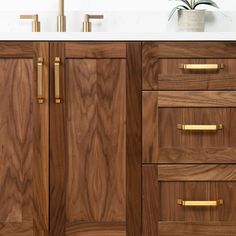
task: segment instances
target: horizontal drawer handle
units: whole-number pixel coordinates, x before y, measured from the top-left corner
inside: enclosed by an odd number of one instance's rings
[[[211,201],[185,201],[181,199],[178,199],[177,202],[178,205],[185,206],[190,206],[203,207],[214,206],[218,206],[223,205],[224,201],[223,200]]]
[[[214,131],[221,130],[223,129],[223,125],[222,124],[214,125],[190,125],[178,124],[177,127],[178,129],[186,131]]]
[[[222,69],[224,68],[224,64],[180,64],[179,67],[180,69],[189,70],[217,70]]]

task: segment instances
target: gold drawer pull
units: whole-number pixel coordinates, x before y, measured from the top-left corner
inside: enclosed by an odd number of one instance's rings
[[[54,77],[55,83],[55,102],[56,104],[60,104],[61,103],[60,88],[60,71],[61,59],[58,57],[55,58],[54,68],[55,78]]]
[[[179,67],[180,69],[189,70],[217,70],[222,69],[224,68],[224,64],[180,64]]]
[[[216,206],[218,206],[223,205],[224,201],[223,200],[211,201],[185,201],[181,199],[178,199],[177,202],[178,205],[185,206],[201,207]]]
[[[222,124],[214,125],[190,125],[178,124],[177,127],[179,130],[188,131],[214,131],[221,130],[223,129],[223,125]]]
[[[43,104],[44,103],[45,99],[43,95],[43,58],[41,57],[39,57],[37,63],[37,99],[39,104]]]

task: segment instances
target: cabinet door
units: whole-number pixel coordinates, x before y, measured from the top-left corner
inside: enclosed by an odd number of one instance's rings
[[[48,235],[48,143],[49,139],[48,132],[48,74],[47,70],[48,64],[48,43],[16,42],[1,42],[0,47],[0,156],[0,235],[9,236],[21,236]],[[43,91],[42,95],[37,93]]]
[[[51,131],[51,149],[52,153],[51,168],[51,235],[55,236],[66,235],[79,235],[114,236],[139,235],[141,231],[141,186],[140,182],[141,154],[140,140],[135,135],[140,135],[141,119],[139,89],[141,90],[140,55],[130,57],[131,51],[135,53],[140,52],[140,44],[134,44],[127,48],[125,43],[104,43],[100,44],[72,42],[68,43],[54,43],[51,48],[52,62],[52,74],[54,78],[52,82]],[[139,114],[134,121],[132,116],[135,116]],[[134,168],[133,173],[130,168]]]

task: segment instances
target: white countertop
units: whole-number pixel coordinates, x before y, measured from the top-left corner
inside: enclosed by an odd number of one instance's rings
[[[64,33],[45,32],[41,33],[0,33],[0,41],[236,41],[236,32],[214,32],[188,33],[174,32],[152,33],[128,33],[106,32],[94,33],[70,32]]]

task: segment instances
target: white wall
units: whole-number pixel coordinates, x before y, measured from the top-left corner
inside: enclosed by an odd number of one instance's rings
[[[66,4],[66,9],[72,11],[70,10],[76,11],[74,10],[87,11],[105,11],[103,10],[111,11],[116,10],[114,11],[125,10],[129,11],[136,10],[141,10],[139,11],[148,10],[155,11],[170,10],[171,8],[177,2],[171,2],[168,0],[65,0]],[[56,11],[58,6],[58,0],[0,0],[0,11],[32,11],[36,12],[41,11]],[[222,10],[236,10],[236,0],[215,0],[218,4]]]
[[[93,31],[104,32],[104,31],[129,32],[152,32],[177,31],[177,15],[175,15],[169,23],[168,21],[168,17],[170,10],[178,3],[174,0],[171,1],[167,0],[65,0],[65,4],[67,20],[67,31],[76,32],[81,31],[81,24],[85,13],[102,13],[105,15],[105,19],[101,21],[94,21],[93,25],[94,25]],[[41,28],[43,32],[56,32],[56,18],[58,11],[58,0],[0,0],[0,32],[31,32],[31,21],[26,21],[18,19],[20,14],[31,14],[36,13],[40,14]],[[236,31],[236,0],[215,0],[221,9],[207,8],[212,10],[208,11],[206,17],[206,31],[220,32],[227,31]]]

